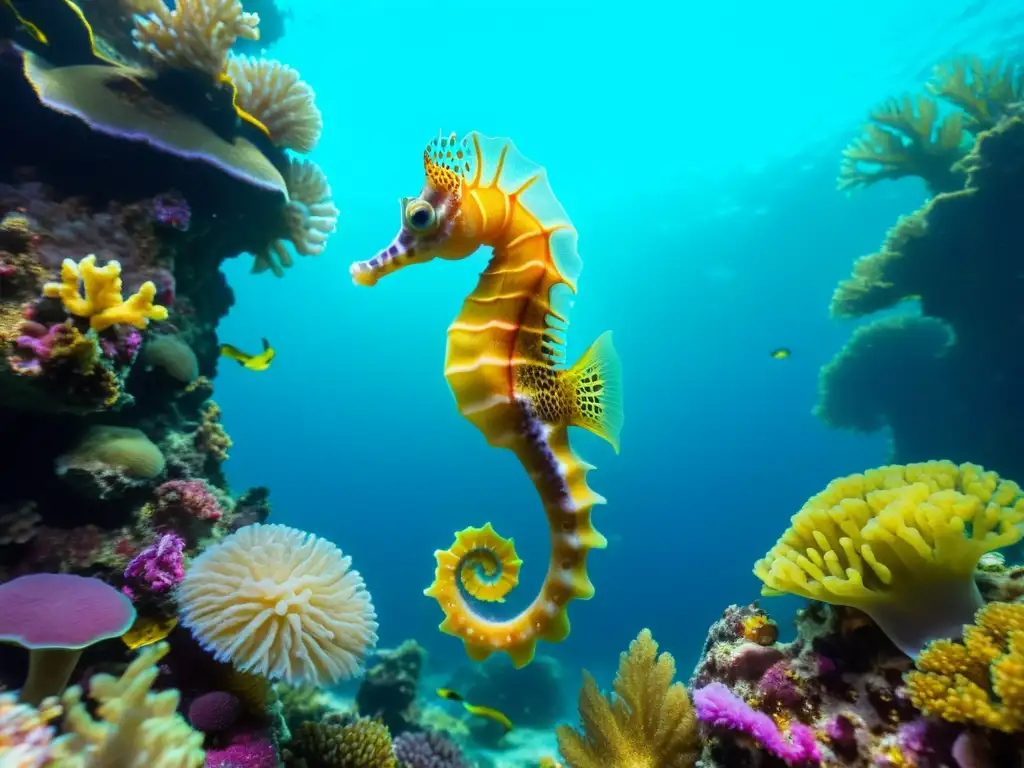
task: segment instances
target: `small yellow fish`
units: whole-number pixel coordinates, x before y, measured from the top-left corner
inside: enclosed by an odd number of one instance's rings
[[[222,344],[220,348],[221,355],[237,362],[243,367],[253,371],[263,371],[268,369],[276,354],[274,349],[270,345],[267,339],[262,338],[263,352],[257,355],[249,355],[233,345],[226,344]]]
[[[786,347],[781,347],[771,351],[769,356],[773,359],[780,360],[788,359],[792,353],[790,349]]]
[[[488,707],[473,705],[465,701],[461,695],[455,691],[445,688],[438,688],[436,692],[438,696],[449,701],[461,703],[464,709],[468,712],[473,715],[490,719],[502,725],[506,732],[513,730],[513,725],[509,718],[501,712],[495,709]]]
[[[129,630],[122,635],[121,639],[129,649],[134,650],[160,641],[167,637],[178,624],[178,619],[174,616],[166,618],[152,618],[140,616]]]

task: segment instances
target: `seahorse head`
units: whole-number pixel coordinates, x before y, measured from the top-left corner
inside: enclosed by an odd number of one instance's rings
[[[401,225],[398,232],[388,247],[369,260],[353,263],[349,268],[354,282],[360,285],[373,286],[381,277],[413,264],[425,263],[435,258],[455,259],[464,257],[474,250],[452,242],[452,235],[459,217],[466,175],[472,171],[470,154],[465,142],[459,143],[453,132],[449,137],[439,137],[431,141],[424,150],[423,157],[426,180],[419,196],[402,198],[400,202]]]

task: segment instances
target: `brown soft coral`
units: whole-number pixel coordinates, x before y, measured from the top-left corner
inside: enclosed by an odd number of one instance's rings
[[[963,114],[956,112],[940,120],[937,102],[927,97],[905,95],[898,99],[890,99],[872,112],[862,135],[854,140],[844,151],[837,188],[844,190],[871,185],[880,181],[915,176],[923,178],[933,194],[962,188],[963,175],[954,167],[965,154],[965,135]]]
[[[966,130],[977,133],[994,128],[1002,118],[1006,117],[1010,106],[1024,99],[1024,72],[1000,59],[996,59],[987,64],[977,56],[966,55],[941,64],[936,68],[934,80],[928,84],[928,89],[932,94],[953,104],[965,113],[963,124]]]
[[[569,726],[559,726],[557,730],[559,748],[569,768],[688,768],[696,763],[699,747],[699,731],[690,699],[683,683],[672,683],[675,673],[675,661],[669,652],[658,655],[658,646],[646,628],[630,645],[628,653],[621,654],[618,673],[614,682],[615,697],[602,695],[593,677],[585,671],[579,704],[582,728],[578,731]]]
[[[912,214],[900,217],[895,226],[889,230],[880,251],[861,257],[855,262],[852,276],[840,283],[833,295],[830,308],[832,316],[838,318],[855,318],[889,308],[906,299],[917,298],[918,293],[913,287],[915,283],[912,270],[907,269],[908,263],[904,256],[904,250],[913,240],[923,237],[927,232],[926,208]]]
[[[966,189],[936,196],[917,212],[902,219],[889,234],[881,250],[858,261],[852,277],[841,284],[832,299],[831,314],[841,317],[857,317],[889,307],[904,299],[920,299],[923,314],[944,319],[953,326],[961,346],[976,346],[979,354],[1003,357],[1009,333],[1019,327],[1019,255],[1024,247],[1024,232],[1018,225],[1024,167],[1024,118],[1015,117],[1002,121],[997,128],[981,133],[973,150],[961,163],[968,173]]]

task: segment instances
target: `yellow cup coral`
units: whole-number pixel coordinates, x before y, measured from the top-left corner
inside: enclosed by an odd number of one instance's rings
[[[376,616],[362,578],[334,543],[283,525],[254,524],[241,529],[206,550],[194,560],[177,592],[181,623],[220,661],[231,663],[238,669],[294,684],[311,684],[325,687],[355,675],[377,639]]]
[[[1024,731],[1024,604],[991,603],[978,612],[975,625],[966,627],[962,644],[941,639],[929,645],[917,660],[918,670],[908,674],[906,678],[908,692],[914,704],[926,714],[954,722],[978,725],[1011,733]]]
[[[915,658],[929,641],[956,636],[983,604],[972,575],[981,555],[1021,540],[1024,503],[1018,485],[976,465],[933,460],[927,463],[887,466],[832,481],[823,492],[811,498],[792,519],[792,524],[765,557],[755,564],[754,573],[764,582],[763,595],[789,593],[825,602],[857,608],[868,614],[900,649]]]

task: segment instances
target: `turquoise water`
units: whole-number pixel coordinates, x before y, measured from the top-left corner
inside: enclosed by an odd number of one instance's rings
[[[316,89],[327,127],[314,157],[327,173],[343,218],[323,257],[301,260],[283,279],[248,275],[248,258],[226,266],[237,304],[220,328],[220,340],[253,349],[267,335],[279,352],[271,371],[259,374],[222,364],[217,391],[235,447],[227,467],[233,486],[271,485],[276,519],[335,539],[365,576],[380,615],[382,646],[415,636],[441,667],[464,660],[459,641],[436,632],[441,610],[421,593],[432,577],[434,549],[450,546],[455,530],[489,521],[516,542],[524,562],[522,585],[504,609],[511,612],[535,593],[547,564],[547,530],[539,501],[512,454],[492,448],[456,410],[442,373],[446,331],[487,257],[408,268],[371,289],[352,286],[347,265],[385,248],[398,228],[397,199],[420,191],[422,148],[440,130],[510,136],[525,155],[541,164],[578,230],[584,266],[569,336],[569,358],[574,360],[601,331],[612,328],[625,368],[626,423],[620,455],[587,434],[574,434],[576,450],[597,467],[590,484],[610,501],[595,512],[595,524],[611,541],[589,559],[596,597],[569,607],[574,632],[562,646],[541,646],[570,665],[606,669],[644,625],[679,658],[685,676],[709,625],[730,602],[748,602],[759,594],[750,566],[767,550],[805,499],[833,478],[885,462],[885,439],[827,431],[812,415],[819,368],[843,345],[853,326],[828,318],[830,292],[859,255],[875,250],[898,215],[917,208],[926,193],[916,182],[885,183],[848,198],[833,189],[840,153],[876,102],[922,85],[935,62],[959,53],[1020,57],[1024,15],[1010,2],[735,3],[710,7],[649,2],[389,3],[302,1],[282,42],[267,53],[296,67]],[[775,361],[767,353],[778,345],[793,348],[791,360]],[[798,602],[779,601],[782,616]]]

